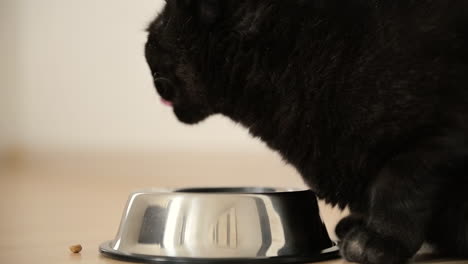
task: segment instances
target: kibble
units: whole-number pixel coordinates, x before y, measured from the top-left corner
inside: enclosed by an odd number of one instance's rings
[[[71,252],[77,254],[75,253],[80,253],[82,250],[82,246],[80,245],[73,245],[69,247],[69,248]]]

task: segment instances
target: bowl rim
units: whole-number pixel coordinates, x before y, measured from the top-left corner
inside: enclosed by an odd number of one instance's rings
[[[139,194],[163,194],[186,195],[270,195],[303,193],[307,192],[314,193],[311,189],[298,187],[275,187],[253,186],[213,186],[205,187],[201,186],[199,187],[185,187],[163,188],[148,188],[132,192],[132,195]]]

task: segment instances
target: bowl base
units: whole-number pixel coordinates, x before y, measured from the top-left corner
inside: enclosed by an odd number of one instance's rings
[[[337,246],[326,249],[315,255],[303,257],[305,256],[296,257],[290,256],[286,257],[242,258],[196,258],[156,256],[133,254],[125,253],[115,250],[110,246],[112,241],[108,241],[101,244],[99,249],[100,253],[107,257],[123,261],[142,263],[161,264],[217,264],[221,263],[232,264],[276,264],[299,263],[309,263],[329,260],[339,258],[339,250]]]

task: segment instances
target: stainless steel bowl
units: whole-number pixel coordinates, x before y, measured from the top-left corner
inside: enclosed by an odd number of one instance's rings
[[[278,263],[309,262],[336,257],[338,250],[330,239],[320,217],[316,197],[312,191],[306,190],[267,188],[192,188],[194,189],[154,190],[136,192],[130,195],[117,235],[114,240],[103,243],[100,248],[101,253],[111,257],[134,261],[153,262],[192,263],[228,262],[241,263]]]

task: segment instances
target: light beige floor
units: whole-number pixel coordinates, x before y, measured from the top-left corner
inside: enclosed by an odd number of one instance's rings
[[[101,256],[98,252],[98,245],[105,240],[112,239],[117,229],[122,211],[129,193],[135,190],[150,187],[259,185],[264,186],[301,186],[302,182],[293,169],[285,165],[275,156],[248,156],[237,154],[167,154],[125,155],[103,154],[70,155],[58,154],[36,155],[24,161],[13,160],[0,166],[0,263],[45,263],[49,264],[76,263],[121,263]],[[322,215],[331,231],[341,215],[338,211],[323,207]],[[80,254],[71,254],[68,250],[68,246],[74,244],[82,244],[84,249]],[[447,261],[430,260],[420,263],[468,263],[468,261]],[[346,263],[340,259],[326,263]]]

